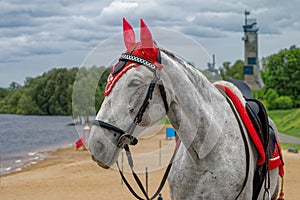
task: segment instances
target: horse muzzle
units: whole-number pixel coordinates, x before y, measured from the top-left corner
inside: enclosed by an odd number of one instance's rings
[[[91,156],[92,160],[96,162],[99,166],[105,169],[109,169],[111,167],[109,166],[108,166],[99,161],[92,155]]]

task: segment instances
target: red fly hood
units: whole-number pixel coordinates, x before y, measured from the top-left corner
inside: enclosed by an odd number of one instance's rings
[[[158,47],[153,43],[152,35],[149,29],[142,19],[140,21],[140,38],[141,42],[136,42],[135,35],[134,31],[132,27],[124,17],[123,19],[123,36],[126,49],[126,54],[128,54],[142,58],[149,61],[155,65],[158,69],[162,69],[162,65],[160,63],[160,55]],[[114,65],[108,78],[108,82],[105,89],[104,96],[108,96],[115,84],[121,77],[125,73],[130,69],[140,66],[140,64],[138,63],[126,60],[120,60]]]

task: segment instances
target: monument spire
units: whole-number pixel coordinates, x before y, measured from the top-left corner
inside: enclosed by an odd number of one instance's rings
[[[243,72],[244,76],[244,80],[251,88],[255,89],[259,89],[264,87],[264,84],[262,79],[260,73],[258,65],[258,33],[257,33],[259,29],[257,26],[257,22],[255,18],[247,18],[247,16],[251,14],[250,13],[249,11],[245,10],[244,15],[245,13],[245,23],[243,26],[244,33],[244,37],[242,38],[244,42],[244,67]]]

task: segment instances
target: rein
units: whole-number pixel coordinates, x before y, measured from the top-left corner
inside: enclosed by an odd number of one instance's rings
[[[127,156],[128,162],[135,180],[147,200],[151,200],[155,198],[159,194],[163,187],[165,183],[171,168],[174,159],[178,149],[178,145],[176,145],[176,148],[163,177],[159,186],[155,194],[150,198],[147,193],[142,183],[133,168],[134,166],[132,156],[128,145],[135,145],[138,143],[138,139],[132,135],[136,127],[142,120],[143,115],[146,110],[152,99],[154,90],[156,85],[158,85],[159,89],[164,105],[166,113],[168,113],[169,109],[167,101],[167,98],[164,86],[161,80],[157,75],[157,69],[161,69],[161,66],[157,66],[158,64],[160,65],[160,52],[158,58],[158,62],[154,63],[148,60],[141,57],[137,56],[131,54],[123,53],[118,61],[123,62],[121,67],[125,66],[125,63],[129,61],[138,64],[145,66],[148,69],[153,72],[154,76],[150,84],[149,85],[147,93],[144,100],[135,117],[133,121],[127,129],[126,131],[112,124],[105,122],[101,120],[94,120],[92,125],[98,126],[116,132],[120,134],[117,145],[118,148],[124,148]],[[134,191],[125,177],[119,166],[118,161],[116,161],[117,166],[122,179],[130,191],[136,198],[140,200],[144,200]]]
[[[246,138],[246,134],[245,134],[241,120],[240,121],[238,112],[235,107],[234,104],[224,90],[222,90],[217,84],[216,87],[220,92],[226,99],[230,107],[233,112],[238,124],[241,134],[245,146],[246,162],[246,174],[241,188],[238,194],[235,199],[236,200],[239,198],[245,187],[247,183],[249,176],[250,160],[250,154],[249,145]]]
[[[133,189],[125,177],[119,166],[118,160],[116,163],[117,166],[121,177],[123,181],[129,190],[137,199],[142,200],[152,200],[156,198],[160,193],[166,181],[170,171],[175,157],[179,148],[178,148],[181,141],[178,139],[176,142],[176,147],[173,154],[172,158],[170,160],[162,179],[160,184],[156,191],[151,198],[150,196],[149,198],[148,194],[145,189],[137,174],[136,173],[133,168],[134,166],[132,157],[128,145],[125,145],[124,147],[130,168],[134,178],[140,189],[145,197],[145,199],[139,196]]]

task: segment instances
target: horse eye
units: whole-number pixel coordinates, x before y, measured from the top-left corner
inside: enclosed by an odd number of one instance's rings
[[[136,87],[141,85],[142,81],[138,79],[136,79],[132,80],[129,84],[129,87]]]

